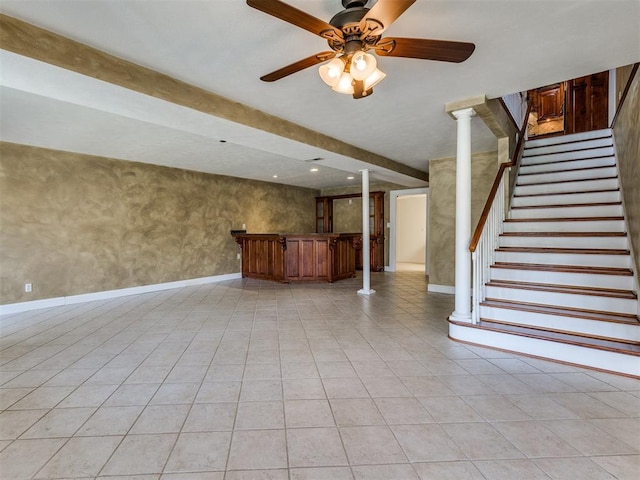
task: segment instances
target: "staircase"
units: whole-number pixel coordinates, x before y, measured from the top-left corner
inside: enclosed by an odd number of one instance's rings
[[[640,376],[640,321],[638,317],[638,302],[618,180],[611,130],[601,130],[586,133],[528,141],[525,148],[508,218],[504,223],[490,267],[489,281],[485,283],[484,300],[479,303],[479,319],[467,341],[622,374]]]

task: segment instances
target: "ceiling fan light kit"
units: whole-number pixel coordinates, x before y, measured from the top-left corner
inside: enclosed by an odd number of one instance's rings
[[[338,83],[332,87],[333,90],[339,93],[345,94],[349,94],[354,95],[354,80],[349,72],[344,71],[340,76]]]
[[[322,80],[330,87],[334,87],[338,84],[342,74],[345,68],[345,63],[343,57],[337,57],[319,67],[319,74]]]
[[[379,55],[459,63],[465,61],[473,52],[476,46],[472,43],[424,39],[400,38],[382,38],[382,33],[417,0],[378,0],[371,9],[364,7],[369,0],[342,0],[343,10],[335,15],[328,23],[279,0],[246,0],[249,6],[320,36],[326,40],[332,51],[322,52],[298,61],[261,77],[263,81],[272,82],[317,64],[322,64],[319,68],[319,74],[322,80],[336,92],[352,95],[356,99],[372,95],[374,86],[387,76],[378,68],[376,57],[367,51],[371,50]]]
[[[375,71],[377,67],[377,61],[373,55],[361,51],[354,54],[351,59],[350,70],[351,76],[356,80],[363,81]]]

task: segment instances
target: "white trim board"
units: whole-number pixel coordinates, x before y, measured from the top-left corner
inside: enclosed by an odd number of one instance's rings
[[[0,305],[0,315],[16,313],[45,308],[69,305],[99,300],[109,299],[132,295],[148,293],[183,287],[215,283],[242,278],[241,272],[236,273],[190,279],[158,284],[139,286],[121,289],[90,293],[24,302],[2,305]]]
[[[429,283],[427,289],[427,291],[436,293],[455,294],[455,288],[454,286],[444,285],[433,284]]]

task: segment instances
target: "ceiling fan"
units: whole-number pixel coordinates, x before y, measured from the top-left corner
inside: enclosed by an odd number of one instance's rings
[[[331,50],[318,53],[281,68],[261,77],[263,81],[272,82],[312,66],[323,63],[319,68],[320,77],[335,91],[352,95],[356,99],[368,96],[373,92],[373,87],[383,79],[386,75],[377,68],[376,58],[368,52],[370,50],[381,56],[402,57],[460,63],[466,60],[473,52],[476,46],[472,43],[426,39],[402,38],[383,38],[382,33],[417,0],[378,0],[372,8],[364,7],[369,0],[342,0],[343,10],[336,14],[328,23],[279,0],[246,0],[249,6],[318,35],[326,39]]]

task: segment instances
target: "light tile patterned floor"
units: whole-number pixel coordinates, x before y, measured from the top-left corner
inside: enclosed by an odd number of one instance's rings
[[[426,292],[424,275],[418,272],[372,274],[373,297],[358,296],[359,279],[320,285],[292,285],[242,280],[9,315],[0,319],[0,476],[3,480],[26,479],[98,478],[148,480],[310,480],[619,479],[638,480],[640,469],[640,381],[460,344],[448,339],[446,318],[453,308],[453,297]]]

